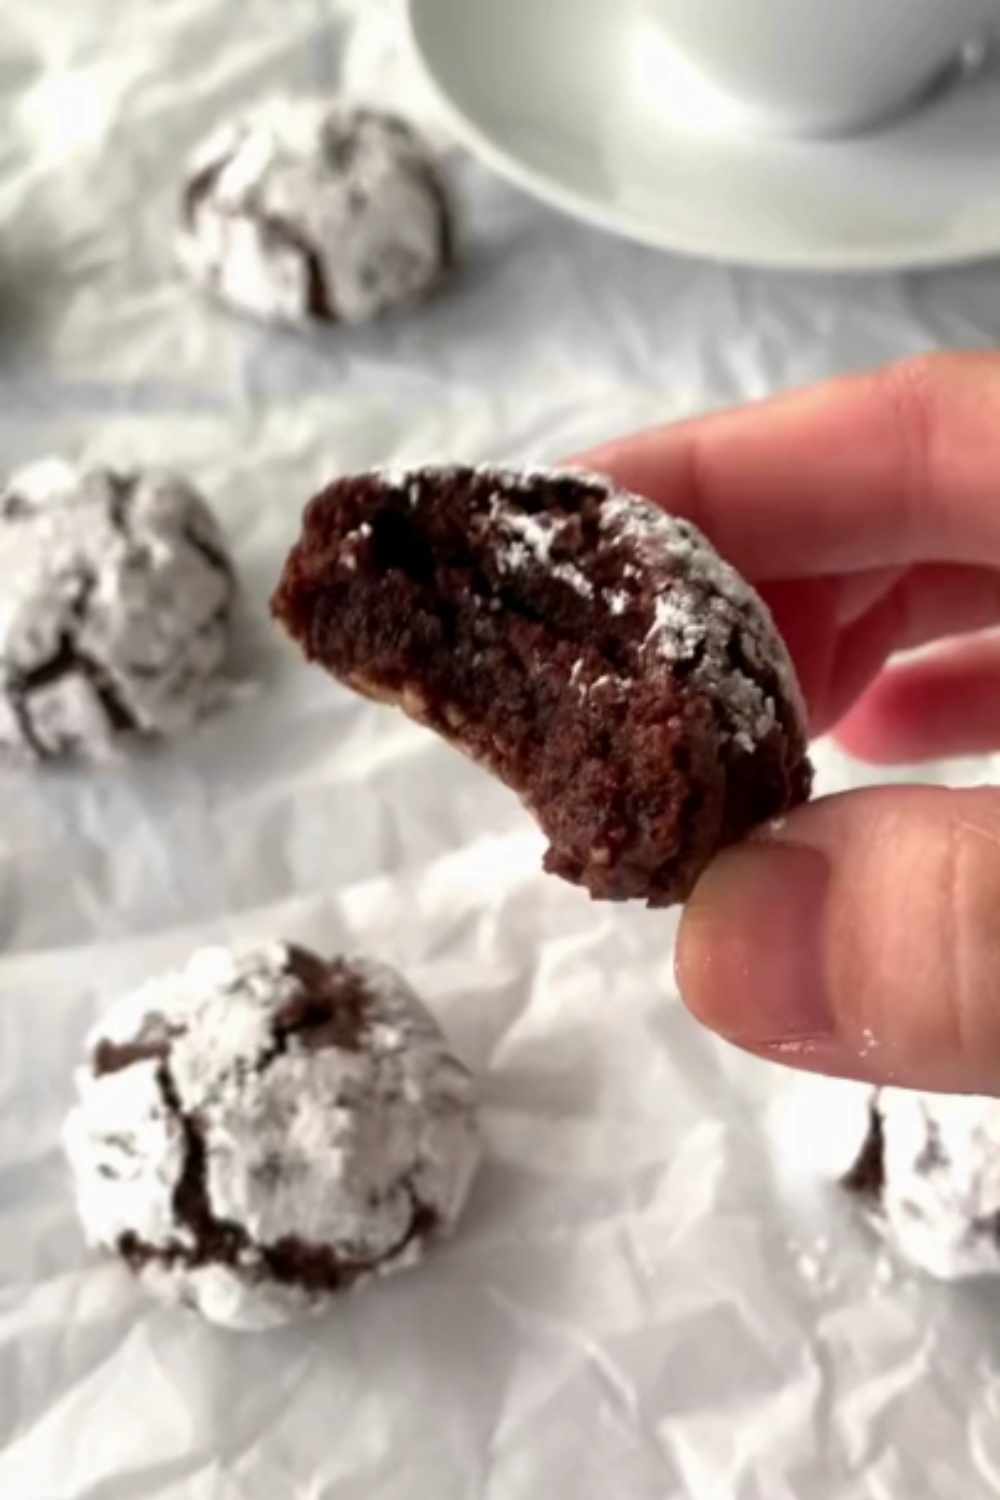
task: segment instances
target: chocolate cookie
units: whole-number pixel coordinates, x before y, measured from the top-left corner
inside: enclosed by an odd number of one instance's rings
[[[229,668],[236,583],[225,542],[204,500],[184,479],[166,472],[127,473],[98,468],[80,470],[52,459],[15,473],[0,494],[0,749],[37,760],[73,755],[100,759],[123,731],[161,737],[184,727],[218,699]]]
[[[235,307],[265,319],[300,325],[312,319],[359,324],[419,301],[436,289],[453,265],[455,240],[451,199],[433,153],[407,125],[392,115],[336,103],[276,101],[214,133],[194,156],[184,190],[178,252],[182,266],[196,283]]]
[[[764,604],[695,528],[585,473],[430,468],[339,479],[311,503],[273,601],[273,612],[306,653],[355,690],[399,705],[495,772],[522,797],[551,841],[545,867],[607,899],[642,898],[655,907],[683,900],[717,851],[810,795],[805,711],[790,660]]]
[[[225,949],[203,949],[182,970],[153,981],[112,1008],[91,1036],[88,1061],[78,1074],[79,1102],[66,1123],[66,1146],[76,1178],[79,1211],[89,1242],[118,1252],[153,1293],[189,1305],[215,1323],[242,1329],[266,1328],[322,1307],[332,1294],[416,1261],[430,1239],[454,1227],[478,1160],[474,1089],[469,1073],[451,1056],[436,1024],[397,973],[362,960],[322,960],[296,947],[278,944],[238,956]]]
[[[866,1107],[864,1139],[844,1179],[845,1186],[862,1199],[890,1244],[903,1258],[940,1279],[951,1280],[1000,1271],[1000,1101],[985,1098],[930,1095],[894,1089],[871,1091]]]

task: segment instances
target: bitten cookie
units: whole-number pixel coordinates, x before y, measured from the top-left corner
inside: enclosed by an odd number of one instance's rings
[[[950,1281],[1000,1271],[1000,1100],[923,1094],[890,1088],[869,1092],[866,1108],[859,1107],[861,1124],[854,1158],[845,1176],[845,1185],[863,1200],[888,1241],[901,1257],[936,1277]]]
[[[178,251],[180,263],[194,282],[236,308],[268,320],[300,325],[311,321],[362,323],[422,300],[435,291],[452,267],[455,253],[454,216],[450,196],[433,152],[406,124],[392,115],[344,104],[308,100],[272,102],[215,132],[193,157],[184,189]]]
[[[166,472],[116,472],[105,468],[78,469],[55,459],[16,472],[0,494],[0,750],[38,760],[70,756],[100,759],[123,731],[162,737],[183,728],[219,699],[230,666],[236,581],[224,539],[205,501],[183,478]]]
[[[358,692],[399,705],[497,774],[519,794],[551,841],[545,867],[603,899],[640,898],[657,907],[684,899],[717,851],[810,795],[805,711],[789,656],[762,601],[693,527],[585,473],[428,468],[339,479],[311,503],[273,600],[274,614],[308,655]]]
[[[278,944],[238,956],[226,949],[203,949],[182,970],[151,982],[109,1010],[90,1039],[88,1059],[78,1075],[79,1102],[66,1123],[65,1142],[76,1180],[79,1211],[89,1242],[118,1252],[154,1294],[194,1307],[213,1322],[240,1329],[268,1328],[322,1307],[334,1293],[415,1262],[431,1239],[452,1229],[465,1200],[479,1155],[474,1085],[466,1069],[449,1053],[439,1028],[398,974],[364,960],[322,960],[296,947]]]

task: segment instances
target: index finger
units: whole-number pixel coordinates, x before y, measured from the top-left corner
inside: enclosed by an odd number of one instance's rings
[[[872,374],[845,379],[759,405],[645,433],[593,450],[582,461],[627,488],[695,522],[738,569],[757,581],[819,576],[929,561],[1000,563],[1000,354],[923,356]]]

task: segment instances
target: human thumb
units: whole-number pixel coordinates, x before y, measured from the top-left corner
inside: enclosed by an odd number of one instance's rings
[[[676,960],[682,993],[693,1013],[715,1032],[759,1055],[813,1071],[930,1090],[1000,1094],[1000,791],[911,787],[871,789],[815,802],[720,857],[701,880],[684,913]]]

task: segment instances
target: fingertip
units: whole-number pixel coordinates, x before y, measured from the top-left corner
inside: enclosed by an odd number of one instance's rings
[[[739,1044],[754,1047],[833,1036],[833,1022],[826,993],[821,937],[830,867],[820,851],[794,844],[761,840],[740,845],[724,853],[708,870],[688,903],[682,919],[677,952],[677,976],[682,995],[696,1017],[715,1032]]]

